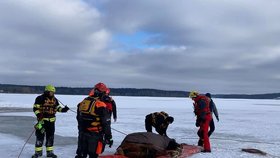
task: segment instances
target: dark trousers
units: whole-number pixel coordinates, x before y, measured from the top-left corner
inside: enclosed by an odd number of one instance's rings
[[[38,130],[36,130],[36,141],[35,146],[36,148],[44,146],[43,145],[44,141],[44,137],[46,136],[46,142],[45,146],[47,147],[47,151],[48,149],[48,147],[52,147],[54,142],[55,123],[54,122],[44,121],[43,128],[46,130],[44,131],[46,132],[42,133]],[[48,151],[52,151],[52,149],[51,149]]]
[[[82,136],[81,131],[79,131],[78,138],[78,143],[76,152],[77,156],[74,158],[86,158],[87,157],[87,153],[85,153],[83,154],[82,148],[82,144],[83,138],[82,139],[83,134]],[[86,156],[83,156],[84,154]]]
[[[76,153],[77,154],[76,158],[86,158],[88,154],[89,156],[89,158],[97,158],[100,153],[98,151],[102,150],[101,151],[101,154],[104,150],[105,146],[105,144],[103,140],[103,135],[99,133],[93,132],[84,132],[80,131],[79,133],[78,142],[78,147]]]
[[[214,120],[212,119],[209,124],[210,129],[208,133],[209,138],[213,132],[214,132],[215,128]]]

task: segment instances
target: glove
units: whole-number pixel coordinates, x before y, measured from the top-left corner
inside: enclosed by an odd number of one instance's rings
[[[195,124],[196,127],[199,127],[200,126],[200,122],[197,120]]]
[[[61,111],[63,112],[67,112],[69,109],[70,108],[66,105]]]
[[[45,131],[45,129],[43,127],[44,121],[38,121],[38,123],[34,125],[34,128],[39,131],[43,134]]]
[[[36,116],[38,121],[41,121],[43,118],[43,114],[42,113],[38,113]]]
[[[105,143],[109,145],[110,149],[112,147],[113,143],[113,141],[112,136],[105,136]]]
[[[113,139],[109,139],[111,140],[106,140],[106,144],[108,144],[110,148],[112,147],[113,143]]]

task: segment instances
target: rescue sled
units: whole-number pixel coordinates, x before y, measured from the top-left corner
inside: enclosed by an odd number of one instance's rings
[[[182,152],[180,153],[178,157],[181,158],[185,158],[193,155],[194,154],[201,152],[202,148],[198,146],[191,145],[185,144],[183,144]],[[102,158],[128,158],[128,157],[121,155],[102,155],[98,157]],[[161,155],[163,156],[159,156],[156,158],[171,158],[172,156],[172,151],[168,151],[166,152],[171,154]]]
[[[182,151],[178,157],[181,158],[185,158],[193,155],[194,154],[201,152],[202,148],[198,146],[193,145],[183,144],[183,146]],[[172,157],[170,153],[169,155],[165,155],[157,157],[158,158],[170,158]]]

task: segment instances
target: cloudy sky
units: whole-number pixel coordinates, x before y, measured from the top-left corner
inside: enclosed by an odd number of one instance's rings
[[[280,20],[279,0],[191,0],[56,0],[1,0],[0,5],[0,83],[7,84],[44,85],[51,83],[57,86],[84,87],[91,87],[96,83],[101,81],[114,88],[151,88],[167,90],[197,90],[201,92],[224,93],[257,93],[280,92]]]

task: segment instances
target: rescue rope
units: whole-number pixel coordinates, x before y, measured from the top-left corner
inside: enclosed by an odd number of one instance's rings
[[[61,102],[61,101],[57,99],[59,103],[65,107],[66,105]],[[70,111],[74,112],[75,113],[77,112],[73,110],[68,107]]]
[[[127,134],[118,130],[117,130],[113,128],[110,128],[113,130],[122,134],[126,136]]]
[[[26,145],[31,137],[35,131],[35,128],[31,133],[27,140],[25,142],[18,156],[18,158],[20,158],[21,155]]]
[[[118,130],[111,127],[111,129],[115,131],[124,135],[128,135],[127,134]],[[57,99],[60,104],[62,104],[65,108],[66,104],[65,106],[61,101]],[[72,113],[77,113],[77,112],[73,110],[68,107],[70,111],[74,112]]]

